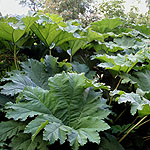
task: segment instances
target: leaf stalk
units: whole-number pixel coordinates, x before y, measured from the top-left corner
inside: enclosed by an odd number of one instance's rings
[[[144,116],[141,120],[130,129],[119,141],[119,143],[121,143],[131,131],[137,127],[143,120],[147,118],[147,116]]]

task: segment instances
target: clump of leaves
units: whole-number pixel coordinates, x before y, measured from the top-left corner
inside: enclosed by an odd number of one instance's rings
[[[10,147],[13,148],[16,142],[21,144],[29,139],[29,135],[32,135],[32,140],[31,144],[22,145],[22,149],[27,149],[31,146],[32,142],[36,142],[36,140],[39,136],[39,133],[42,132],[43,138],[44,141],[48,141],[50,145],[59,140],[61,145],[68,140],[73,149],[77,149],[87,143],[88,139],[91,142],[99,144],[100,142],[99,132],[106,130],[110,128],[108,124],[104,122],[104,118],[108,116],[110,112],[107,108],[105,101],[102,97],[102,91],[96,92],[91,86],[87,87],[86,82],[87,78],[83,74],[71,73],[67,73],[63,72],[62,74],[58,74],[48,79],[49,90],[42,89],[41,87],[25,86],[23,91],[19,94],[18,98],[18,102],[14,104],[10,102],[6,104],[4,110],[8,119],[13,119],[14,121],[3,122],[0,124],[1,132],[1,140],[4,141],[7,139],[13,138]],[[19,127],[18,123],[26,127],[18,130]],[[9,125],[11,122],[11,129],[4,124]],[[25,125],[24,121],[29,122]],[[23,132],[18,132],[22,129]],[[19,137],[24,137],[23,140]],[[33,147],[29,149],[35,149]],[[4,126],[6,127],[4,131]],[[12,127],[15,126],[15,128]]]
[[[115,137],[110,134],[109,126],[115,127],[115,125],[125,128],[125,132],[121,132],[121,129],[118,129],[119,135],[119,142],[123,141],[129,133],[134,135],[139,134],[140,127],[149,122],[148,117],[150,113],[149,91],[149,64],[150,60],[149,49],[149,33],[148,27],[143,26],[136,26],[128,24],[119,18],[105,19],[90,24],[87,28],[83,29],[80,23],[76,21],[63,22],[61,17],[55,16],[37,15],[33,16],[20,18],[19,25],[17,19],[8,18],[7,22],[0,24],[2,32],[3,40],[1,41],[4,45],[4,50],[1,54],[7,52],[7,49],[11,49],[15,57],[16,68],[22,70],[13,70],[1,79],[0,103],[1,109],[4,105],[2,116],[4,122],[0,122],[0,135],[0,148],[7,149],[34,149],[49,149],[55,142],[62,144],[66,143],[76,150],[81,146],[91,143],[95,143],[101,149],[112,148],[114,145],[114,149],[123,149]],[[27,46],[33,53],[32,44],[36,45],[43,53],[37,57],[40,62],[31,58],[25,62],[19,62],[17,57],[21,47],[25,52]],[[112,113],[108,125],[105,121],[110,113],[107,103],[111,105]],[[133,117],[142,118],[137,122],[132,120]],[[123,125],[125,124],[131,124],[131,129]],[[8,35],[5,29],[4,31],[5,26],[10,31]],[[50,50],[50,56],[44,55]],[[147,131],[144,136],[150,137]],[[25,41],[31,41],[29,45]],[[134,130],[135,128],[137,132],[130,132]],[[114,136],[117,133],[111,132]],[[33,57],[29,53],[29,58]],[[110,87],[104,85],[108,84]],[[111,88],[111,94],[109,91]]]

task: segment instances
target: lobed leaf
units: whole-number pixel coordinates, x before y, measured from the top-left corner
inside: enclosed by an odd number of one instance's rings
[[[123,24],[123,23],[120,18],[117,18],[113,19],[103,19],[103,20],[92,23],[91,24],[90,28],[92,28],[92,30],[102,33],[112,32],[113,30]]]
[[[2,87],[1,93],[5,95],[9,95],[13,96],[23,91],[24,87],[27,86],[31,86],[35,87],[37,85],[26,75],[21,73],[21,72],[17,74],[16,74],[12,72],[12,76],[11,76],[7,78],[3,78],[3,80],[9,80],[13,82],[7,83],[3,86],[0,86],[1,89]]]
[[[137,111],[137,110],[141,112],[142,115],[144,115],[145,110],[144,110],[147,106],[144,105],[149,105],[150,107],[150,102],[146,99],[142,97],[139,96],[139,95],[132,92],[133,93],[127,93],[123,94],[119,97],[118,102],[119,104],[122,103],[130,102],[131,104],[131,109],[130,111],[132,115],[135,115]]]
[[[25,103],[26,102],[17,103],[19,104],[14,104],[10,102],[5,105],[5,107],[6,117],[10,119],[10,118],[14,118],[12,119],[17,120],[21,119],[19,120],[24,121],[29,117],[33,117],[37,115],[47,114],[51,114],[48,108],[43,104],[38,101],[32,101]]]
[[[10,120],[11,121],[1,122],[0,125],[0,129],[1,127],[0,133],[1,137],[0,135],[0,140],[2,141],[6,141],[6,140],[11,138],[17,134],[18,134],[20,130],[24,130],[25,126],[25,124],[23,123]]]
[[[97,65],[100,67],[102,67],[106,69],[110,69],[115,71],[120,72],[122,71],[127,73],[139,62],[143,62],[144,60],[144,56],[142,55],[142,51],[140,51],[134,55],[133,54],[127,55],[123,55],[117,54],[117,56],[110,55],[112,56],[105,54],[99,54],[95,56],[92,56],[92,59],[97,59],[103,62]]]
[[[29,134],[22,133],[17,135],[12,139],[12,141],[9,146],[10,146],[12,150],[36,150],[34,149],[41,150],[48,150],[47,145],[47,143],[43,141],[41,137],[36,138],[34,141],[31,141],[31,138]],[[41,147],[42,146],[44,147]]]
[[[52,123],[52,122],[61,123],[61,121],[53,116],[51,115],[47,115],[46,114],[38,116],[27,125],[24,131],[24,133],[32,133],[32,141],[33,141],[40,131],[44,129],[45,127],[49,122]]]

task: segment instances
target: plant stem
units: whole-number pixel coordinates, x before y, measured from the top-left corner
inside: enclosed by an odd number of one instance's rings
[[[130,127],[128,127],[122,131],[122,132],[117,135],[118,138],[122,133],[123,133],[132,127],[132,126],[136,121],[139,117],[138,115],[132,122],[129,126]]]
[[[72,61],[72,56],[70,56],[70,64]]]
[[[49,54],[51,57],[51,49],[49,49]]]
[[[143,137],[144,141],[146,141],[150,140],[150,136],[145,136],[147,137]]]
[[[117,90],[120,84],[122,79],[120,79],[115,89],[113,90]]]
[[[114,123],[117,122],[117,121],[127,109],[129,107],[126,107],[119,115],[115,120]]]
[[[123,141],[129,133],[139,125],[147,116],[144,117],[136,124],[123,136],[119,141],[119,143]]]
[[[16,69],[18,69],[17,60],[17,56],[16,47],[16,43],[14,46],[14,62]]]
[[[109,107],[111,105],[113,98],[113,96],[111,96],[109,103]]]
[[[139,127],[147,123],[148,122],[150,122],[150,119],[142,123],[137,127]]]
[[[147,137],[143,137],[143,139],[150,138],[150,136],[145,136]]]
[[[114,90],[118,90],[116,89],[118,88],[120,84],[122,79],[120,79]],[[109,107],[111,105],[113,98],[113,96],[111,96],[109,103]]]

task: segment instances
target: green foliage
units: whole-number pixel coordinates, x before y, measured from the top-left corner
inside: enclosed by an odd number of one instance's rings
[[[22,71],[13,71],[8,73],[8,77],[7,78],[3,78],[2,81],[13,81],[8,83],[3,86],[0,87],[3,88],[1,91],[2,94],[10,95],[12,96],[21,92],[22,92],[25,86],[30,86],[34,87],[37,86],[41,87],[45,89],[49,89],[47,81],[50,76],[54,76],[55,74],[60,72],[63,70],[63,66],[61,67],[59,67],[59,65],[56,59],[51,56],[46,56],[44,62],[45,63],[40,62],[36,60],[30,59],[28,61],[21,63],[22,69]]]
[[[120,20],[122,19],[116,18],[114,19],[103,19],[103,20],[92,23],[91,24],[91,29],[98,32],[103,34],[104,33],[110,32],[114,32],[116,28],[117,28],[124,23]]]
[[[30,135],[22,133],[19,134],[15,137],[13,139],[9,146],[14,150],[21,150],[19,149],[26,150],[35,150],[37,148],[39,150],[48,150],[47,146],[46,145],[47,143],[43,141],[42,140],[41,138],[37,138],[33,141],[31,141]]]
[[[131,102],[131,111],[130,111],[132,115],[135,115],[136,111],[139,110],[140,110],[140,112],[144,117],[144,115],[149,115],[147,114],[148,113],[144,114],[144,111],[141,111],[146,108],[143,108],[148,106],[146,105],[150,105],[150,102],[146,99],[142,98],[144,97],[141,98],[138,94],[132,93],[125,93],[127,94],[123,94],[119,97],[118,101],[119,105],[121,103]]]
[[[24,123],[12,121],[10,121],[12,120],[0,123],[0,128],[4,130],[2,130],[0,131],[1,135],[0,140],[2,141],[6,141],[6,139],[11,138],[17,134],[18,134],[20,130],[24,130],[25,126]]]
[[[14,99],[8,96],[6,96],[2,94],[0,94],[0,109],[2,107],[8,102],[13,101],[11,102],[16,101]]]
[[[73,149],[78,149],[79,146],[87,143],[87,138],[91,142],[95,143],[100,143],[100,138],[98,132],[103,131],[109,129],[109,126],[102,120],[107,117],[110,112],[106,109],[101,108],[101,104],[103,100],[101,96],[101,92],[95,92],[91,87],[85,88],[87,78],[82,74],[70,73],[64,73],[58,74],[53,77],[48,78],[49,83],[50,91],[42,89],[38,87],[26,86],[18,98],[19,100],[24,99],[25,102],[20,102],[15,104],[11,103],[7,103],[5,106],[6,117],[10,119],[11,118],[15,120],[25,121],[28,117],[33,118],[34,116],[38,116],[31,121],[26,127],[24,133],[32,133],[32,140],[36,139],[35,138],[42,129],[44,129],[43,138],[44,140],[48,141],[52,144],[59,139],[61,145],[67,140],[71,143],[69,144],[75,148]],[[12,141],[12,143],[17,140],[20,140],[16,136]],[[32,143],[28,145],[32,148]],[[26,145],[22,145],[23,147]]]
[[[0,64],[2,67],[1,71],[0,96],[1,119],[0,128],[0,149],[12,149],[16,150],[23,149],[36,150],[57,149],[63,149],[63,146],[74,150],[85,149],[90,145],[97,146],[96,150],[101,149],[128,149],[134,147],[138,149],[148,149],[149,145],[146,141],[149,136],[149,127],[145,125],[149,123],[150,107],[149,73],[150,51],[149,45],[150,40],[148,27],[144,25],[143,26],[130,24],[125,20],[118,18],[109,19],[107,18],[91,23],[87,28],[83,28],[81,23],[75,20],[64,22],[62,18],[56,15],[41,15],[40,13],[33,16],[21,17],[8,17],[0,19],[0,29],[3,29],[5,24],[9,34],[4,30],[0,39]],[[133,142],[135,137],[139,137],[143,143],[139,148],[138,144]],[[7,56],[10,62],[6,64]],[[128,133],[132,135],[129,139]]]
[[[102,142],[100,147],[99,150],[109,150],[113,149],[118,150],[124,150],[124,149],[119,143],[115,137],[109,134],[107,134],[105,135],[107,136],[102,138]]]
[[[124,71],[123,72],[127,73],[139,62],[143,62],[144,58],[145,57],[142,57],[141,53],[136,53],[134,56],[133,54],[127,55],[123,55],[117,54],[117,56],[113,56],[113,55],[110,56],[106,54],[102,54],[104,55],[99,54],[95,56],[92,57],[92,59],[97,59],[102,61],[103,62],[104,60],[104,63],[101,63],[97,66],[102,67],[108,69],[114,70],[118,72]]]

